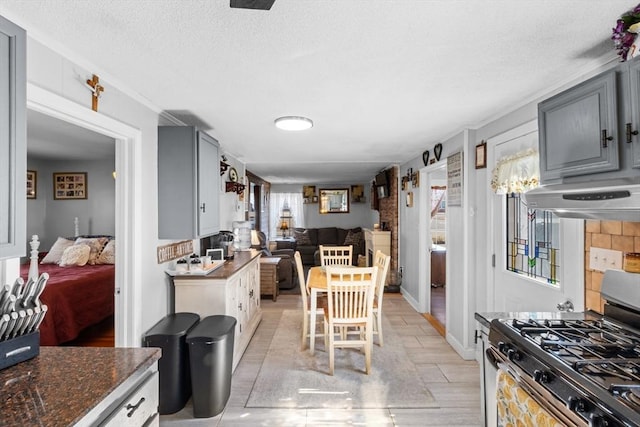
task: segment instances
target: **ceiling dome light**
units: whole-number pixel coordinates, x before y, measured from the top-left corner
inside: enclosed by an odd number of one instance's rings
[[[295,116],[286,116],[278,118],[274,121],[276,127],[282,130],[293,131],[297,131],[309,129],[313,126],[313,121],[305,117]]]

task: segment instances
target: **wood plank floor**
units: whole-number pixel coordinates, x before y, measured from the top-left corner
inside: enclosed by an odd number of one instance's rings
[[[481,426],[480,399],[480,378],[478,362],[462,360],[438,332],[398,294],[385,294],[383,312],[397,334],[401,335],[407,355],[416,366],[422,382],[434,396],[439,408],[384,409],[348,410],[249,408],[245,407],[260,369],[269,369],[264,365],[265,357],[283,311],[289,309],[303,309],[299,294],[281,295],[275,303],[269,297],[261,299],[263,318],[248,348],[233,375],[231,395],[224,411],[216,417],[195,419],[190,401],[182,411],[175,414],[160,416],[161,427],[182,426],[232,427],[265,426],[439,426],[455,427]]]
[[[63,346],[95,347],[114,347],[115,345],[114,316],[110,316],[103,321],[82,331],[80,335],[74,340],[63,344]]]
[[[444,337],[446,334],[446,291],[444,286],[430,287],[431,295],[431,313],[422,314],[436,330]]]

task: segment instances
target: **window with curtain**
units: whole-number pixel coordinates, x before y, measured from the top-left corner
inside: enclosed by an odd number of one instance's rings
[[[506,270],[542,281],[554,286],[559,286],[559,260],[560,246],[559,242],[560,228],[559,218],[549,211],[534,209],[528,209],[521,197],[522,193],[537,187],[539,182],[539,165],[538,152],[534,149],[528,149],[519,153],[501,158],[497,163],[493,171],[491,186],[496,194],[504,194],[506,198]]]
[[[277,193],[271,192],[270,197],[270,209],[269,239],[273,239],[282,235],[281,228],[281,218],[284,209],[289,209],[291,218],[288,222],[289,231],[288,235],[293,236],[293,228],[298,227],[304,227],[303,200],[303,193]]]

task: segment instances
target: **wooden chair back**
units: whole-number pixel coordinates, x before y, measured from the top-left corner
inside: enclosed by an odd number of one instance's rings
[[[346,268],[327,266],[327,293],[329,318],[335,326],[361,326],[371,320],[371,313],[377,278],[377,268],[373,267]]]
[[[373,265],[378,268],[376,291],[375,295],[379,305],[381,305],[384,292],[384,286],[385,286],[390,264],[391,257],[385,254],[381,251],[377,250],[374,257]]]
[[[352,266],[352,259],[353,247],[352,245],[346,246],[331,246],[319,245],[320,256],[320,260],[321,266],[327,266],[331,265],[342,266]]]
[[[306,314],[309,310],[308,303],[309,293],[304,275],[304,271],[300,253],[297,250],[294,254],[294,259],[295,261],[301,295],[303,302],[303,307]]]
[[[384,288],[389,269],[390,261],[391,257],[378,250],[377,250],[374,256],[374,265],[378,270],[376,290],[373,306],[373,333],[378,335],[378,343],[382,348],[383,344],[382,321],[382,308],[384,293]]]
[[[330,356],[329,368],[330,374],[333,375],[334,369],[334,352],[336,347],[360,347],[364,349],[365,355],[365,370],[368,375],[371,369],[372,323],[372,309],[378,271],[378,267],[351,267],[327,266],[326,270],[327,280],[327,307],[325,311],[325,343]],[[359,329],[356,339],[349,339],[352,335],[346,332],[350,326]],[[336,339],[336,333],[340,335]]]

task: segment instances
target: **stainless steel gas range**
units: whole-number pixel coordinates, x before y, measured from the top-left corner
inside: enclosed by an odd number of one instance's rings
[[[604,315],[585,313],[582,319],[571,320],[567,319],[494,319],[491,323],[488,337],[490,346],[487,350],[487,357],[499,370],[499,374],[508,375],[518,392],[506,390],[506,396],[519,396],[530,408],[534,406],[561,425],[574,426],[640,426],[640,275],[607,270],[603,280],[602,293],[607,302]],[[505,417],[513,417],[515,411],[506,407],[501,408],[500,389],[498,385],[498,424],[505,423]],[[524,410],[516,415],[526,424],[532,411]]]

